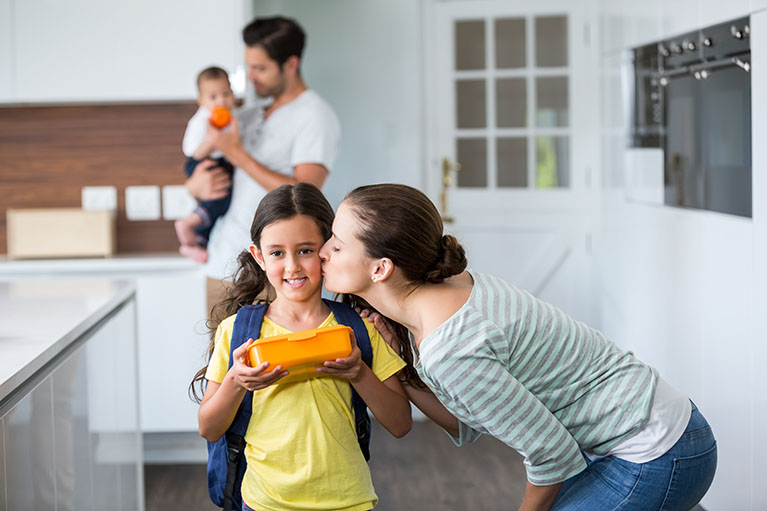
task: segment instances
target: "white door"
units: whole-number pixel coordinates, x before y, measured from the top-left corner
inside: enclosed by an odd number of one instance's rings
[[[470,268],[500,276],[586,321],[596,320],[591,249],[594,212],[599,211],[592,181],[598,153],[597,69],[590,40],[589,13],[579,2],[557,0],[525,1],[434,1],[427,4],[425,15],[426,120],[427,141],[426,190],[442,206],[447,231],[455,234],[467,250]],[[456,161],[462,170],[455,172]]]

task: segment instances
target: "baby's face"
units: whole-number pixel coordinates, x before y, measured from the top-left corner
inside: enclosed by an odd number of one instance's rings
[[[234,97],[228,80],[221,78],[215,79],[208,79],[200,81],[198,104],[212,111],[215,107],[223,107],[232,110],[234,105]]]

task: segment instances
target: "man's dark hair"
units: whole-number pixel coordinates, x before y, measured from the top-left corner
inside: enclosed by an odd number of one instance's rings
[[[249,47],[261,46],[272,60],[276,61],[281,66],[292,56],[301,57],[304,48],[306,37],[302,28],[292,19],[277,16],[269,18],[256,18],[245,27],[242,33],[245,44]]]

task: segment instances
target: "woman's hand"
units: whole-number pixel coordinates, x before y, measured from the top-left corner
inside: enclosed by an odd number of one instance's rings
[[[233,352],[233,362],[232,371],[233,377],[237,385],[250,391],[262,389],[271,385],[288,374],[288,371],[283,371],[282,365],[278,365],[272,369],[267,371],[269,367],[269,362],[264,362],[256,367],[250,367],[247,363],[247,349],[254,340],[249,338],[248,342],[242,345]]]
[[[397,354],[401,354],[399,343],[388,319],[376,312],[372,312],[367,309],[361,310],[359,307],[354,310],[364,319],[373,323],[376,329],[384,340],[388,343]]]
[[[328,361],[324,362],[322,367],[316,369],[317,372],[323,373],[342,378],[347,379],[354,383],[358,382],[362,375],[362,370],[363,364],[361,356],[361,351],[357,344],[355,335],[352,330],[351,335],[352,352],[348,357],[342,358],[338,358],[332,361]]]

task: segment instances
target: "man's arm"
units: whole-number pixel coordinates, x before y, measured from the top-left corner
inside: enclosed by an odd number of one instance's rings
[[[227,173],[221,168],[211,169],[218,164],[211,160],[202,160],[195,168],[191,176],[188,177],[185,183],[187,189],[192,196],[201,201],[216,200],[225,197],[229,192],[231,185],[231,179]]]
[[[268,192],[284,184],[294,184],[300,182],[307,182],[321,188],[327,177],[328,171],[323,165],[315,163],[304,163],[295,165],[293,176],[288,176],[270,169],[263,165],[251,156],[242,145],[240,138],[237,120],[233,119],[231,129],[224,131],[209,126],[209,135],[217,149],[222,152],[233,165],[242,169],[246,172]]]

